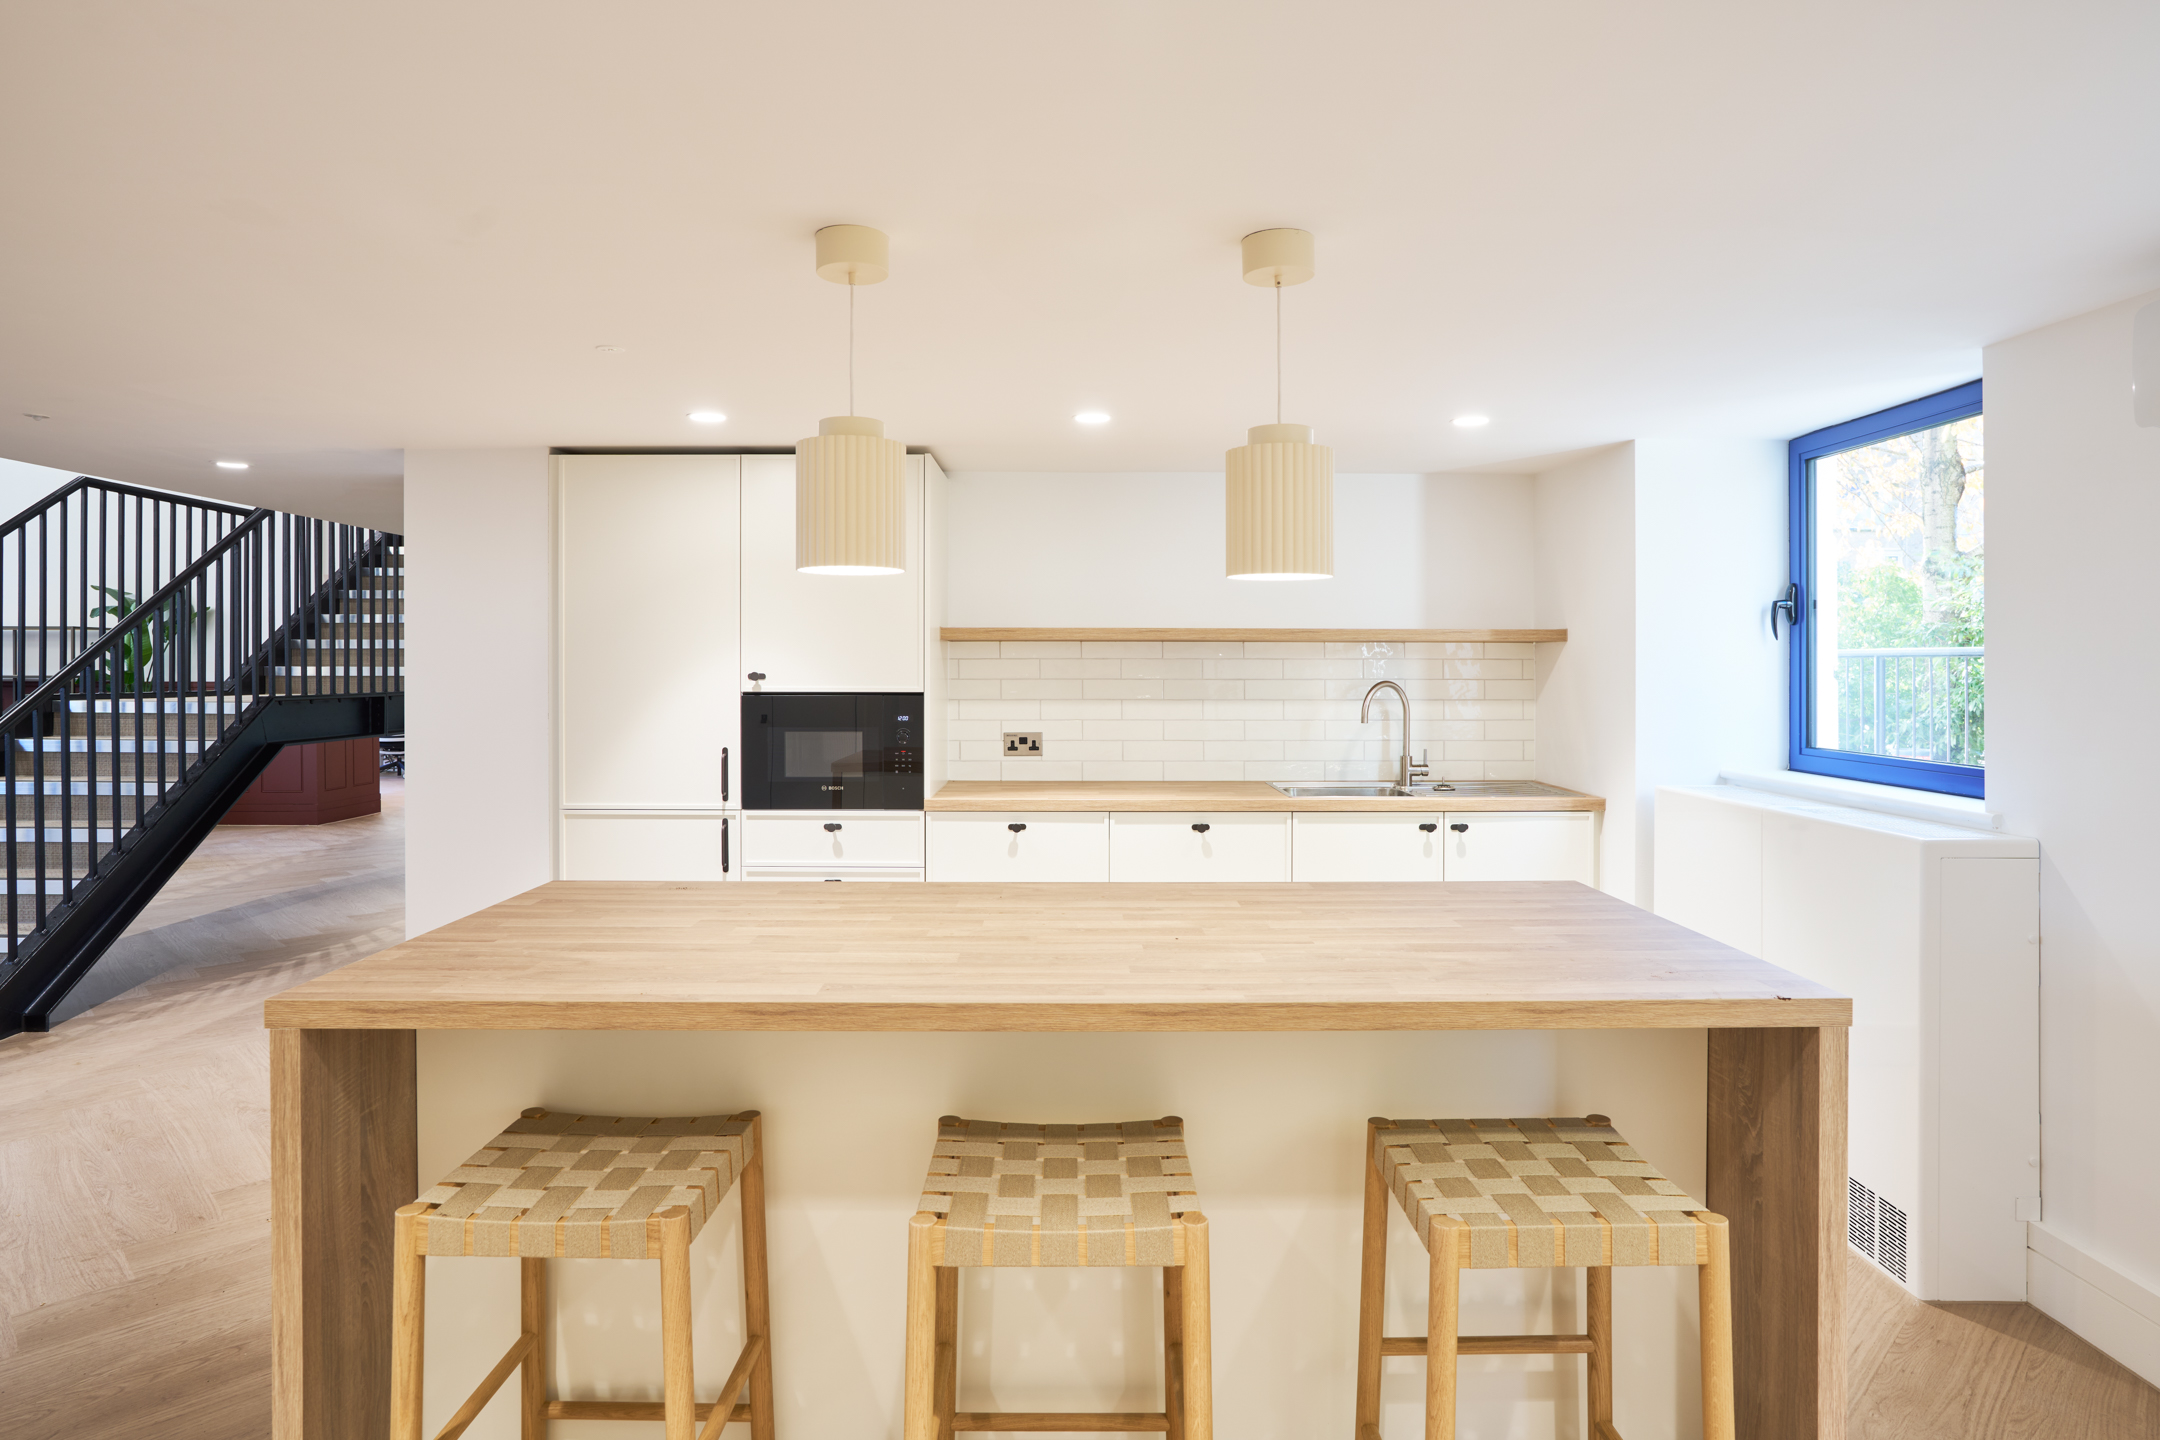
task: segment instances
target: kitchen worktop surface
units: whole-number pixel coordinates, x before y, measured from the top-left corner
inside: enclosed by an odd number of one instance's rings
[[[283,993],[265,1006],[268,1026],[317,1028],[968,1031],[1328,1030],[1843,1026],[1851,1022],[1847,998],[1584,885],[1568,882],[1169,884],[959,884],[765,885],[734,883],[552,882]]]
[[[1269,812],[1604,811],[1604,798],[1546,786],[1535,787],[1543,793],[1521,793],[1530,784],[1493,786],[1410,796],[1290,796],[1264,782],[1105,782],[951,781],[925,800],[924,809],[930,812],[1102,812]]]

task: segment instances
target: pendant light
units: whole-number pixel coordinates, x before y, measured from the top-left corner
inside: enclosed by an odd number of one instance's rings
[[[1311,426],[1282,423],[1281,290],[1313,277],[1313,236],[1304,230],[1280,228],[1250,233],[1242,241],[1244,279],[1249,284],[1272,287],[1276,295],[1277,422],[1250,428],[1247,444],[1226,452],[1226,571],[1228,578],[1246,580],[1305,580],[1333,578],[1333,449],[1313,443]]]
[[[889,273],[888,239],[882,232],[864,225],[833,225],[816,231],[816,267],[820,277],[849,287],[849,415],[820,419],[818,435],[799,440],[796,451],[796,569],[807,573],[837,575],[879,575],[906,571],[906,453],[904,444],[884,437],[882,421],[854,414],[854,287],[881,282]]]

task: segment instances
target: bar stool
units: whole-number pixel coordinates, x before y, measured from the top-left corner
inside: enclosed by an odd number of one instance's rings
[[[920,1210],[910,1221],[904,1440],[946,1440],[957,1431],[1163,1431],[1174,1440],[1213,1440],[1207,1230],[1193,1185],[1180,1118],[1090,1125],[1004,1124],[942,1116]],[[1165,1411],[1161,1413],[957,1413],[958,1269],[976,1267],[1161,1266],[1164,1275]]]
[[[519,1337],[436,1437],[456,1440],[513,1371],[521,1368],[521,1433],[525,1440],[542,1440],[550,1420],[664,1420],[666,1440],[710,1440],[729,1422],[749,1422],[754,1440],[772,1440],[774,1431],[760,1114],[655,1119],[565,1115],[532,1108],[427,1193],[395,1212],[391,1440],[421,1440],[425,1260],[428,1255],[517,1257],[521,1273],[521,1328]],[[556,1258],[658,1259],[665,1397],[662,1402],[571,1401],[547,1398],[547,1262]],[[739,1176],[741,1184],[746,1344],[713,1405],[694,1402],[689,1246]],[[735,1402],[747,1383],[748,1403]]]
[[[1582,1353],[1588,1357],[1589,1408],[1593,1440],[1620,1440],[1612,1424],[1611,1266],[1683,1265],[1698,1266],[1705,1440],[1734,1440],[1729,1246],[1727,1221],[1697,1204],[1629,1147],[1606,1117],[1519,1119],[1368,1120],[1355,1440],[1378,1440],[1382,1357],[1420,1355],[1427,1359],[1426,1440],[1454,1440],[1458,1355]],[[1582,1266],[1587,1272],[1588,1323],[1586,1335],[1457,1336],[1459,1279],[1462,1268],[1524,1268]],[[1426,1337],[1389,1337],[1381,1334],[1390,1190],[1428,1250],[1431,1265]]]

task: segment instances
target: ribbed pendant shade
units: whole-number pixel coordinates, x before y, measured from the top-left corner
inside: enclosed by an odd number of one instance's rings
[[[863,575],[904,573],[906,552],[906,452],[903,443],[884,438],[882,421],[850,416],[821,419],[817,436],[798,441],[796,475],[796,558],[798,571],[823,574]]]
[[[1333,569],[1333,494],[1334,460],[1332,448],[1312,443],[1310,426],[1278,424],[1251,427],[1248,444],[1226,452],[1226,572],[1229,579],[1292,580],[1332,578]]]

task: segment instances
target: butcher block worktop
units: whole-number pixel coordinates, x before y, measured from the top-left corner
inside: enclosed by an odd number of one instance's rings
[[[314,980],[267,1002],[270,1028],[1196,1031],[1847,1026],[1849,999],[1600,892],[1572,882],[1472,882],[1442,886],[1371,884],[917,884],[816,886],[555,881]]]
[[[950,781],[925,800],[927,812],[1265,812],[1604,811],[1605,799],[1568,790],[1555,794],[1491,795],[1454,791],[1408,796],[1291,796],[1263,782],[1104,782]]]

